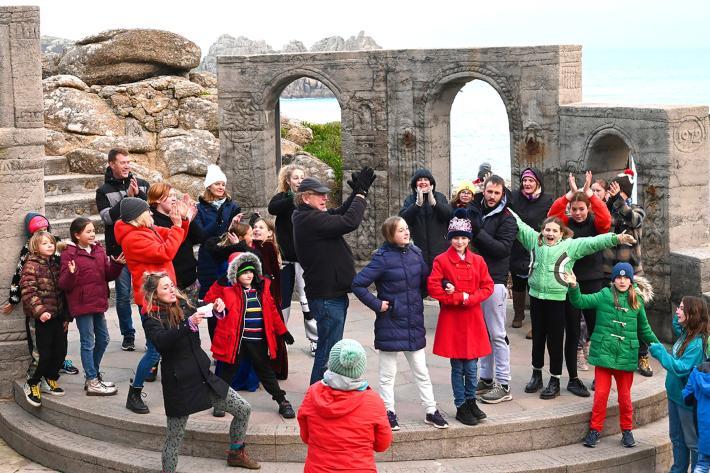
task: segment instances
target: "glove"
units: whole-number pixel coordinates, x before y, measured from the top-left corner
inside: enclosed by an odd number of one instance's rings
[[[355,172],[351,174],[351,179],[346,181],[347,185],[353,190],[351,191],[356,191],[356,184],[354,184],[358,181],[359,177],[359,172]]]
[[[424,200],[423,193],[421,188],[417,187],[416,189],[417,195],[416,200],[416,204],[417,206],[422,207]]]
[[[649,351],[654,358],[658,359],[662,356],[662,352],[665,352],[665,347],[660,343],[653,343],[649,345]]]
[[[428,194],[428,201],[431,207],[434,207],[436,204],[436,200],[434,194],[434,189],[432,188]]]
[[[282,335],[283,339],[286,344],[291,345],[292,345],[295,341],[291,333],[287,331],[287,332]]]
[[[355,194],[361,194],[367,196],[370,188],[376,177],[373,169],[366,166],[358,173],[357,178],[354,182],[355,186]]]

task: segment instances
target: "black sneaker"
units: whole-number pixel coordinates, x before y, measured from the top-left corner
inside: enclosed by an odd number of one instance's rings
[[[129,336],[125,336],[123,339],[122,343],[121,348],[123,351],[134,351],[135,349],[135,342],[134,337]]]
[[[590,429],[583,442],[583,445],[587,447],[592,448],[596,447],[599,441],[600,436],[600,432],[596,430]]]
[[[285,399],[279,403],[279,407],[278,411],[281,416],[285,419],[291,419],[295,418],[295,413],[293,407],[289,401]]]
[[[213,417],[219,417],[217,418],[225,417],[225,411],[217,408],[218,407],[213,407],[213,414],[212,412]]]
[[[399,431],[400,429],[396,413],[395,413],[391,411],[387,411],[387,415],[390,426],[392,431]]]
[[[622,445],[627,448],[631,448],[635,446],[636,444],[634,437],[631,430],[624,430],[622,433]]]
[[[59,371],[60,374],[65,374],[74,375],[79,374],[79,369],[76,368],[73,364],[71,360],[67,359],[65,359],[62,366]]]
[[[40,388],[39,384],[32,385],[25,383],[24,387],[23,387],[26,399],[29,404],[35,407],[41,407],[41,395]]]
[[[473,414],[469,408],[469,407],[466,401],[465,403],[458,407],[457,408],[456,419],[460,422],[465,425],[473,426],[478,424],[479,422],[477,418]]]
[[[449,427],[449,425],[437,409],[434,413],[430,414],[426,414],[425,423],[432,425],[439,429],[445,429]]]
[[[464,406],[466,406],[474,417],[475,417],[478,422],[488,417],[478,406],[475,399],[470,399],[465,402]]]
[[[577,396],[582,397],[590,397],[590,393],[586,387],[579,378],[574,378],[569,380],[567,387],[567,390]]]

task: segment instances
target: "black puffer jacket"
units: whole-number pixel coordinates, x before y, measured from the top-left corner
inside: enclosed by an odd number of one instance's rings
[[[412,195],[408,196],[405,200],[399,214],[408,224],[413,242],[420,248],[427,266],[431,269],[435,257],[445,251],[449,245],[447,235],[449,222],[453,216],[453,210],[445,195],[436,191],[436,182],[430,171],[426,169],[420,169],[415,172],[411,181]],[[428,178],[432,186],[436,203],[434,207],[430,206],[427,195],[424,196],[424,202],[421,207],[416,205],[416,183],[418,179],[423,177]]]
[[[522,170],[521,175],[528,170],[532,171],[536,176],[541,188],[541,192],[535,200],[530,200],[524,196],[520,190],[513,191],[509,207],[518,214],[523,221],[537,231],[540,231],[540,226],[547,216],[549,210],[553,202],[553,196],[544,193],[543,175],[539,170],[533,167]],[[510,272],[514,275],[527,275],[529,270],[530,258],[529,253],[516,239],[513,244],[510,260]]]
[[[293,230],[292,215],[295,209],[294,195],[290,192],[280,192],[274,195],[268,205],[268,212],[276,217],[275,221],[276,237],[284,261],[293,262],[298,262],[293,240]]]
[[[212,393],[225,400],[229,388],[226,383],[210,371],[210,358],[201,348],[199,332],[194,332],[190,329],[187,319],[195,311],[183,306],[185,313],[184,320],[175,327],[170,327],[167,321],[167,310],[162,310],[143,318],[143,326],[147,337],[155,346],[161,357],[161,377],[165,412],[167,417],[181,417],[212,408]]]
[[[472,239],[474,250],[484,258],[490,275],[495,284],[507,284],[511,252],[513,244],[517,240],[518,226],[515,219],[508,209],[511,192],[506,188],[503,197],[497,207],[493,209],[488,209],[483,198],[483,193],[476,194],[469,211],[471,219],[479,219],[478,231],[474,230]],[[475,230],[477,225],[472,225]]]

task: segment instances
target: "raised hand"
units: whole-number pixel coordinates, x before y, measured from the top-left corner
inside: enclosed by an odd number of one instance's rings
[[[617,181],[612,181],[609,186],[609,193],[611,197],[615,197],[621,191],[620,186]]]
[[[177,226],[181,226],[182,224],[182,218],[179,211],[177,207],[175,207],[170,210],[169,216],[173,225]]]
[[[134,197],[138,195],[140,190],[139,189],[136,177],[132,177],[129,186],[127,190],[127,195],[130,197]]]
[[[75,274],[77,270],[77,268],[76,264],[74,260],[70,260],[67,265],[70,273],[73,274]]]
[[[234,245],[240,242],[239,238],[236,234],[232,232],[228,232],[227,235],[228,241],[229,239],[230,244]]]
[[[578,192],[578,188],[576,183],[576,179],[573,173],[569,173],[568,179],[569,187],[571,193],[575,193]]]
[[[619,244],[621,244],[629,246],[633,246],[636,242],[636,240],[632,235],[624,233],[620,233],[622,234],[617,234],[617,236]]]
[[[591,187],[593,180],[593,176],[591,171],[586,171],[585,176],[585,181],[583,189],[583,191],[588,198],[591,198],[594,193],[593,192],[591,188]]]
[[[420,207],[423,205],[424,201],[423,193],[423,189],[419,187],[417,187],[416,190],[417,195],[416,200],[416,205]]]

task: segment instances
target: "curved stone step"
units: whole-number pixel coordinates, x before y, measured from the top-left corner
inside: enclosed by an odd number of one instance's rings
[[[587,432],[591,407],[591,398],[563,406],[557,406],[540,401],[537,408],[521,413],[489,415],[489,419],[474,427],[466,427],[449,417],[451,428],[444,430],[434,429],[420,422],[402,422],[400,431],[395,433],[392,447],[385,453],[378,455],[378,462],[470,457],[526,452],[578,443]],[[79,382],[69,380],[62,384],[68,395],[62,397],[44,396],[42,409],[35,409],[26,402],[20,382],[15,384],[15,399],[27,412],[47,422],[80,435],[103,441],[157,451],[161,450],[165,419],[160,407],[147,415],[137,415],[125,409],[125,387],[115,396],[107,398],[86,398]],[[254,454],[264,461],[304,461],[306,450],[300,439],[296,420],[274,423],[251,424],[248,433],[248,441]],[[202,415],[191,417],[183,446],[184,454],[220,459],[223,455],[223,446],[228,440],[228,421]],[[663,377],[657,376],[641,383],[632,390],[635,424],[641,426],[652,423],[667,416],[667,405]],[[618,434],[618,405],[613,393],[609,401],[608,417],[603,435]],[[157,385],[153,385],[151,399],[155,399]],[[122,381],[114,375],[113,380]]]
[[[96,197],[95,192],[87,192],[83,193],[76,193],[45,196],[45,215],[51,222],[62,219],[73,219],[79,216],[88,217],[99,213],[96,206]]]
[[[490,473],[519,473],[606,472],[645,473],[668,470],[671,454],[666,422],[662,420],[649,424],[634,431],[638,445],[628,450],[620,445],[618,436],[603,438],[596,449],[588,449],[577,443],[561,447],[529,452],[461,459],[378,463],[379,471],[385,473],[442,473],[453,472]],[[127,472],[150,473],[161,471],[160,452],[106,442],[82,436],[58,427],[29,414],[11,401],[2,401],[0,405],[0,431],[7,443],[21,454],[47,467],[69,472]],[[219,459],[190,456],[180,456],[178,472],[226,472],[235,470],[227,467],[223,452]],[[296,473],[304,470],[301,462],[266,463],[255,455],[262,463],[262,472]],[[253,445],[246,440],[250,453],[254,452]],[[514,444],[515,436],[509,436],[507,441]],[[82,423],[84,419],[76,419],[75,423]],[[222,451],[227,443],[221,443]]]
[[[78,193],[95,192],[97,188],[101,186],[104,181],[104,177],[100,175],[80,174],[57,174],[53,175],[44,175],[44,188],[45,196],[60,195],[65,194]]]

